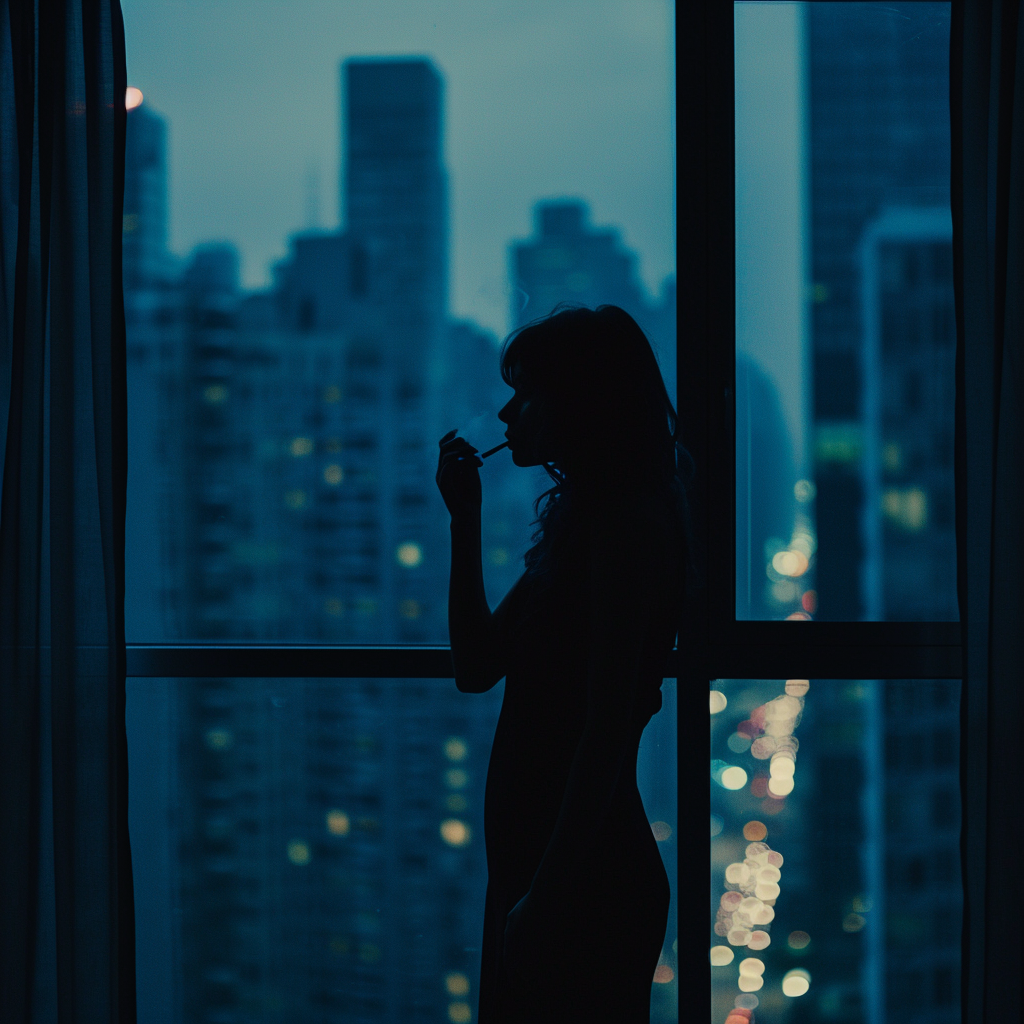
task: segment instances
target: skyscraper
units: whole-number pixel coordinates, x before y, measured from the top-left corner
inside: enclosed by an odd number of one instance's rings
[[[807,14],[810,116],[813,387],[819,618],[832,619],[956,619],[952,509],[953,329],[949,200],[948,5],[924,3],[883,12],[862,5],[810,5]],[[939,1022],[958,1020],[959,889],[956,685],[943,681],[888,681],[820,689],[825,713],[862,721],[859,742],[833,742],[816,754],[814,805],[829,807],[830,779],[856,780],[864,795],[862,826],[851,826],[841,852],[827,841],[808,843],[809,879],[828,947],[819,952],[838,964],[859,936],[862,971],[837,980],[835,1019]],[[835,886],[836,872],[859,883]],[[848,858],[855,842],[859,849],[859,867]],[[842,693],[857,693],[844,708]]]
[[[868,16],[860,6],[841,11],[839,5],[811,6],[807,13],[810,112],[813,383],[813,417],[818,438],[816,484],[818,618],[855,621],[865,615],[865,596],[860,585],[860,567],[871,554],[864,550],[860,519],[865,501],[860,473],[861,428],[863,324],[858,249],[867,226],[886,207],[949,206],[949,146],[947,34],[943,37],[940,4],[911,4],[897,14]]]
[[[344,64],[344,224],[338,233],[306,232],[294,237],[270,292],[244,296],[238,286],[238,254],[228,243],[206,243],[193,253],[181,282],[182,370],[177,389],[180,559],[173,568],[185,634],[193,638],[381,643],[444,640],[446,620],[446,530],[433,478],[439,415],[491,409],[499,383],[494,340],[471,324],[449,324],[446,311],[447,245],[440,74],[425,60],[358,60]],[[449,682],[397,680],[265,681],[194,680],[175,688],[179,806],[174,819],[180,925],[177,1001],[189,1019],[209,1021],[395,1021],[468,1019],[475,993],[484,888],[482,782],[501,689],[479,697],[460,695]],[[509,552],[492,538],[487,551],[494,570],[515,572]]]
[[[165,639],[172,596],[168,591],[166,568],[171,520],[168,511],[169,448],[167,444],[168,390],[176,365],[177,304],[172,259],[167,249],[167,213],[166,122],[139,99],[140,103],[128,111],[127,118],[122,246],[124,299],[126,320],[129,414],[132,426],[128,439],[132,479],[126,523],[127,585],[131,598],[126,607],[126,631],[132,641]]]

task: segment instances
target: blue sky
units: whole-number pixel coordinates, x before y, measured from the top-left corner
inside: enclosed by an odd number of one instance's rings
[[[339,153],[339,62],[350,55],[430,55],[446,78],[446,152],[451,188],[451,294],[453,314],[471,317],[500,334],[507,328],[507,242],[532,233],[531,208],[537,199],[573,195],[589,201],[595,223],[620,227],[626,244],[639,251],[641,275],[653,291],[674,268],[674,180],[672,4],[667,0],[450,0],[123,0],[127,36],[129,83],[142,89],[148,105],[170,120],[170,246],[183,255],[201,240],[228,239],[240,246],[245,285],[266,285],[270,263],[285,254],[288,236],[307,224],[311,177],[319,181],[320,226],[336,226]]]

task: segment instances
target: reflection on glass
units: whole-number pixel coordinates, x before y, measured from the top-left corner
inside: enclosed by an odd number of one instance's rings
[[[737,545],[736,612],[739,619],[956,620],[952,492],[953,356],[955,347],[948,170],[948,3],[823,3],[736,3],[736,311]]]
[[[962,908],[959,848],[958,681],[717,680],[711,702],[711,895],[709,957],[712,969],[712,1022],[719,1024],[736,1010],[755,1010],[759,1021],[821,1022],[839,1020],[920,1024],[959,1021],[960,920]],[[743,782],[729,785],[729,771]]]
[[[503,440],[496,414],[508,397],[498,372],[498,340],[508,330],[565,302],[623,305],[649,333],[671,388],[675,377],[671,2],[624,0],[597,6],[581,0],[507,14],[500,3],[385,0],[369,5],[290,2],[253,11],[245,0],[224,0],[191,14],[157,0],[134,0],[125,10],[130,89],[123,232],[129,367],[130,458],[127,537],[127,633],[130,641],[265,640],[365,643],[445,641],[448,521],[433,482],[439,436],[457,426],[481,451]],[[549,485],[543,471],[523,473],[501,452],[484,469],[484,571],[495,604],[520,574],[536,496]]]
[[[140,1020],[155,1024],[194,1020],[381,1024],[386,1021],[475,1021],[486,876],[483,836],[483,786],[503,685],[485,694],[461,695],[448,680],[132,679],[128,689],[131,832],[135,893]],[[676,951],[676,683],[663,683],[664,706],[644,732],[638,759],[638,784],[674,893],[664,949],[652,983],[651,1010],[653,1024],[676,1024],[678,999]]]

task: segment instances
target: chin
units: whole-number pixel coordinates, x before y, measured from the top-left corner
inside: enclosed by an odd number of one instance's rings
[[[526,468],[543,464],[540,460],[530,458],[526,453],[518,452],[510,448],[513,464],[521,468]]]

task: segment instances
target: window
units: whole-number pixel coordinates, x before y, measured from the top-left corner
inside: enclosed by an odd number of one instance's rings
[[[438,740],[465,739],[471,723],[428,708],[451,667],[441,646],[435,536],[383,534],[381,509],[392,509],[413,527],[418,508],[430,508],[430,473],[423,468],[423,506],[411,501],[416,487],[406,486],[419,460],[418,446],[430,454],[426,413],[396,379],[375,376],[380,367],[348,364],[339,340],[343,301],[362,316],[375,299],[380,256],[367,237],[354,240],[355,248],[340,255],[331,217],[322,210],[322,184],[332,160],[298,150],[299,172],[287,179],[306,181],[306,231],[300,232],[263,283],[222,244],[197,247],[183,270],[170,255],[162,205],[170,152],[174,172],[175,118],[159,119],[160,93],[146,86],[141,60],[181,64],[182,26],[166,12],[153,15],[166,21],[144,20],[147,7],[138,1],[128,10],[129,69],[148,99],[130,115],[129,146],[146,142],[138,173],[129,186],[149,195],[153,231],[146,235],[140,220],[126,220],[125,233],[141,232],[150,268],[128,294],[132,371],[133,475],[129,517],[132,713],[152,715],[149,734],[135,720],[135,781],[174,807],[166,772],[182,771],[177,747],[146,742],[182,725],[173,702],[159,695],[186,694],[190,741],[196,759],[189,770],[205,774],[174,813],[190,815],[189,849],[212,887],[227,849],[255,849],[268,842],[263,875],[239,873],[217,897],[231,901],[236,950],[210,959],[188,996],[227,1020],[247,1007],[288,1017],[268,983],[258,956],[242,956],[266,941],[265,894],[278,885],[287,872],[306,880],[332,860],[331,843],[357,834],[372,862],[375,824],[387,829],[394,795],[374,790],[381,780],[380,751],[370,730],[353,749],[331,746],[349,716],[346,706],[358,692],[384,703],[401,690],[422,718],[408,727],[427,742],[409,744],[403,769],[423,792],[410,792],[401,810],[414,837],[418,821],[442,809],[472,832],[472,773],[455,762],[427,785],[438,759]],[[857,259],[856,280],[873,282],[874,291],[843,285],[846,323],[851,315],[873,325],[879,404],[867,419],[862,399],[869,360],[860,342],[813,347],[813,373],[799,359],[811,352],[833,296],[825,281],[806,280],[815,250],[801,249],[814,218],[782,161],[776,182],[789,182],[788,196],[806,235],[788,239],[793,251],[803,252],[802,277],[789,274],[787,315],[803,331],[804,348],[792,352],[794,401],[779,404],[783,424],[802,417],[805,466],[813,454],[814,475],[797,475],[795,465],[783,491],[793,513],[756,545],[751,515],[743,525],[739,466],[758,469],[757,371],[744,363],[742,263],[738,261],[744,231],[735,187],[740,176],[737,26],[745,16],[724,3],[695,4],[679,34],[676,108],[657,90],[631,103],[637,68],[670,68],[671,13],[668,4],[623,4],[602,32],[616,42],[614,59],[602,65],[609,98],[618,94],[638,138],[651,123],[664,133],[662,177],[650,179],[607,160],[581,158],[608,152],[606,135],[593,152],[578,145],[573,163],[607,168],[607,195],[671,196],[670,133],[674,108],[680,120],[677,137],[689,147],[678,167],[678,280],[687,329],[678,338],[679,404],[697,471],[693,489],[698,588],[691,614],[681,626],[677,714],[689,739],[709,680],[726,695],[785,681],[792,674],[809,680],[814,693],[832,693],[831,720],[823,712],[817,723],[841,734],[826,749],[804,751],[803,769],[817,756],[819,778],[846,777],[866,787],[864,731],[859,739],[842,733],[863,713],[845,707],[851,688],[864,687],[879,720],[871,756],[892,776],[915,783],[912,802],[895,787],[876,788],[873,814],[916,822],[943,839],[931,850],[887,848],[884,829],[870,861],[890,886],[933,902],[930,922],[916,903],[906,922],[893,922],[885,942],[912,941],[915,928],[948,929],[958,910],[944,895],[957,885],[955,772],[959,650],[952,605],[896,613],[888,591],[872,613],[862,579],[867,562],[857,544],[843,541],[827,548],[833,566],[814,563],[814,586],[768,607],[754,557],[767,561],[792,548],[799,508],[808,509],[815,549],[821,554],[824,536],[818,496],[831,487],[832,508],[860,508],[867,483],[876,487],[881,579],[903,558],[920,580],[949,557],[943,541],[952,517],[944,480],[948,480],[949,456],[943,429],[929,419],[944,400],[940,382],[950,311],[944,276],[946,237],[936,212],[944,200],[938,192],[904,195],[898,217],[878,214],[852,251]],[[531,191],[524,205],[526,219],[501,235],[513,273],[506,293],[502,268],[472,305],[463,294],[449,305],[465,315],[446,324],[450,360],[481,388],[447,411],[467,431],[483,430],[500,397],[485,390],[492,379],[495,326],[475,310],[486,307],[503,327],[570,293],[586,301],[644,302],[651,335],[665,339],[659,351],[664,373],[676,380],[675,283],[671,255],[658,261],[649,256],[658,246],[630,229],[618,236],[604,229],[626,221],[586,187],[519,161],[519,149],[506,154]],[[386,1013],[370,902],[353,906],[344,931],[293,927],[280,941],[320,943],[303,983],[309,1017],[333,1020],[341,1012],[341,995],[328,984],[330,956],[350,957],[344,1011],[374,1021]],[[709,919],[703,844],[683,845],[678,857],[677,919],[702,924],[671,934],[651,992],[657,1020],[676,1020],[678,986],[692,968],[707,963]],[[674,790],[664,788],[676,751],[674,734],[645,737],[658,752],[648,811],[661,832],[665,861],[677,855],[676,839],[702,817],[706,761],[702,740],[680,744],[678,771],[686,787],[677,822]],[[487,518],[494,536],[484,539],[492,602],[504,579],[511,580],[525,541],[519,525],[529,521],[528,501],[536,491],[511,478]],[[893,1019],[911,1019],[915,1007],[947,1008],[957,998],[956,959],[911,961],[887,974],[885,991],[904,1004],[885,1003]],[[433,986],[410,984],[403,1020],[441,1007],[450,1020],[472,1020],[472,962],[452,960],[453,967],[429,967]],[[828,975],[832,960],[811,975],[806,995],[784,997],[834,1019],[864,1008],[862,980]],[[883,4],[748,4],[755,16],[828,24],[828,7],[871,22]],[[573,126],[583,123],[585,108],[603,109],[595,99],[594,80],[581,76],[575,86],[547,91],[559,117]],[[438,851],[459,853],[439,829],[430,833],[431,851],[410,842],[396,855],[396,878],[432,870]],[[837,944],[883,934],[856,891],[842,905]],[[136,870],[172,870],[155,821],[133,825],[139,839]],[[556,24],[581,48],[594,8],[565,2],[549,7]],[[903,174],[926,185],[935,138],[903,147]],[[749,818],[736,793],[712,781],[723,829],[761,819]],[[312,731],[302,766],[288,760],[279,723],[288,717]],[[240,126],[253,120],[251,97],[226,87],[223,95],[233,100],[229,145],[244,150]],[[302,525],[345,508],[335,577],[323,531]],[[884,18],[921,17],[940,32],[946,4],[885,5]],[[283,817],[274,820],[257,777],[269,750],[281,765],[280,790],[271,796]],[[172,947],[195,923],[151,911],[150,922],[163,921],[156,941]],[[402,326],[407,336],[429,337],[436,308],[408,308]],[[851,468],[872,430],[883,440],[873,478]],[[731,1003],[709,988],[683,993],[687,1006],[719,1013]],[[398,435],[368,429],[367,409],[393,402]],[[203,212],[211,234],[229,234],[220,219],[235,199],[222,192]],[[807,944],[772,941],[800,970],[801,957],[821,956],[809,928]],[[320,835],[287,829],[290,797],[307,809]],[[352,187],[350,217],[367,216],[372,206],[372,178],[360,179],[362,192]],[[902,709],[928,707],[929,724],[903,732],[892,727]],[[806,78],[766,96],[774,104],[807,102]],[[172,991],[172,959],[145,960],[156,968],[151,991]],[[831,579],[839,602],[809,610],[802,599]],[[237,26],[227,12],[209,16],[208,30],[237,43]],[[523,114],[536,105],[521,101],[502,130],[519,145]],[[309,95],[332,95],[341,49]],[[190,410],[178,432],[166,430],[164,400]],[[195,492],[187,516],[164,499],[180,485]],[[354,781],[350,804],[340,805],[336,772],[342,767]],[[338,262],[344,297],[315,268]],[[441,912],[432,926],[452,935],[468,925]],[[339,864],[355,898],[368,894],[351,880],[365,866]],[[407,459],[403,490],[394,490],[387,468]],[[410,40],[406,53],[434,53],[432,35]],[[260,208],[280,218],[280,189],[262,197]],[[931,430],[930,445],[914,450],[903,438]],[[275,228],[279,240],[302,220],[295,212]],[[466,179],[452,173],[449,196],[466,195]],[[405,544],[419,545],[424,561],[399,558]],[[200,239],[170,232],[172,252]],[[187,600],[168,581],[168,566],[186,584]],[[182,187],[173,172],[173,197],[205,195]],[[800,170],[807,148],[782,154]],[[429,239],[410,239],[410,254],[429,250]],[[663,226],[673,220],[656,198],[651,201]],[[458,906],[456,889],[441,890],[445,907]],[[518,53],[502,24],[501,52]],[[471,215],[456,209],[452,238]],[[805,883],[806,901],[819,895],[813,875]],[[848,914],[866,923],[853,931],[842,930]],[[600,266],[617,266],[613,281],[599,278]],[[449,170],[456,167],[456,146],[443,151]],[[253,132],[259,155],[267,150],[264,132]],[[752,425],[746,450],[741,432],[744,414]],[[841,818],[842,803],[825,808],[833,823]],[[301,773],[301,786],[286,787],[289,771]],[[890,971],[890,961],[871,961],[871,971]],[[675,719],[667,698],[661,725]],[[157,520],[160,545],[146,541]],[[242,399],[239,414],[226,415],[233,399]],[[256,721],[225,725],[251,711]],[[849,815],[862,815],[865,809],[847,800]],[[765,551],[773,536],[784,542],[769,554]],[[739,601],[749,579],[747,613]],[[285,378],[296,383],[291,393],[281,390]],[[451,73],[439,55],[434,66]]]
[[[709,1018],[721,1022],[732,1007],[757,1007],[758,1020],[958,1020],[958,783],[955,747],[960,650],[951,593],[952,547],[938,536],[948,525],[952,373],[948,273],[948,183],[930,179],[944,150],[948,4],[826,4],[709,4],[678,38],[679,89],[699,101],[680,107],[680,135],[704,158],[679,167],[681,234],[705,244],[680,248],[681,306],[691,312],[692,334],[680,333],[680,358],[699,381],[681,395],[692,449],[705,477],[696,484],[702,594],[679,642],[704,657],[681,660],[680,690],[704,686],[742,704],[712,729],[712,927],[733,902],[752,899],[725,875],[743,876],[748,845],[758,857],[781,852],[781,890],[772,915],[752,949],[715,933]],[[785,772],[787,749],[768,749],[759,713],[792,684],[807,685],[793,776]],[[809,964],[819,938],[792,917],[806,892],[830,931],[816,973]],[[680,935],[680,964],[707,962],[709,941]],[[703,884],[680,892],[680,915],[707,915]],[[838,888],[810,851],[834,838]],[[913,826],[926,849],[893,836]],[[865,119],[882,92],[891,108]],[[907,728],[905,707],[924,714],[919,725]],[[899,912],[870,917],[888,897]],[[927,80],[938,84],[925,98],[918,91]],[[843,202],[863,205],[855,220]],[[832,259],[832,279],[816,276]],[[863,891],[837,892],[868,879]],[[771,755],[782,762],[773,783]]]
[[[656,346],[670,390],[675,388],[672,5],[666,0],[511,6],[503,2],[256,5],[226,0],[194,9],[136,0],[125,5],[129,76],[143,98],[128,114],[126,293],[132,351],[127,627],[131,650],[129,708],[141,1015],[150,1020],[475,1021],[483,892],[482,785],[500,692],[479,699],[454,692],[446,635],[447,518],[433,483],[437,437],[456,424],[482,449],[501,440],[498,339],[563,300],[620,303],[638,318]],[[484,566],[492,605],[518,576],[544,474],[517,473],[500,455],[485,466]],[[675,681],[665,679],[665,707],[646,730],[641,767],[647,810],[676,891]],[[651,992],[654,1020],[676,1021],[677,976],[672,923]]]

